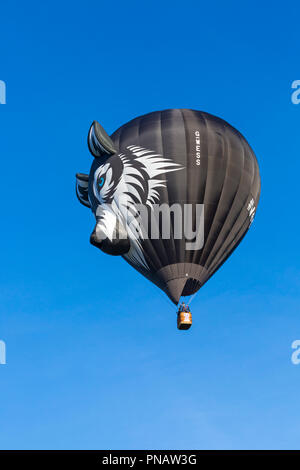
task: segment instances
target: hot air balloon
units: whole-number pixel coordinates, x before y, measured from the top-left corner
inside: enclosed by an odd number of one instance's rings
[[[257,161],[253,151],[243,136],[233,127],[225,121],[208,113],[189,109],[170,109],[151,113],[136,118],[117,129],[110,137],[98,122],[94,121],[88,135],[88,145],[93,158],[89,175],[80,173],[76,175],[76,191],[79,201],[84,205],[92,209],[96,219],[96,224],[90,239],[91,243],[110,255],[121,255],[127,262],[164,292],[177,305],[181,297],[195,294],[222,265],[241,241],[252,223],[260,196],[260,175]]]

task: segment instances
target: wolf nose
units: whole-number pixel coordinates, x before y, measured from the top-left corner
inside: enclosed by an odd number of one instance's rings
[[[119,229],[118,234],[114,233],[115,236],[110,240],[104,233],[96,223],[96,225],[90,237],[90,243],[100,249],[104,252],[108,254],[117,256],[118,255],[124,255],[129,251],[130,247],[130,242],[125,231],[122,232],[122,236],[120,239],[120,231]]]
[[[95,246],[101,249],[101,245],[102,247],[104,237],[100,236],[99,231],[100,230],[96,230],[96,227],[95,227],[90,237],[90,243]]]

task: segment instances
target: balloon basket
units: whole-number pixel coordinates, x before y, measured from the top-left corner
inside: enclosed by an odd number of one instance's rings
[[[180,330],[185,330],[189,329],[192,325],[192,316],[191,312],[178,312],[177,319],[177,328]]]

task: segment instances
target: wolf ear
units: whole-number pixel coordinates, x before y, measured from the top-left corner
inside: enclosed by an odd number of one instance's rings
[[[90,151],[95,158],[98,158],[106,156],[115,154],[116,150],[113,142],[101,125],[96,121],[94,121],[91,126],[89,131],[88,138],[88,146]]]
[[[87,207],[91,208],[90,203],[88,197],[88,184],[89,176],[85,174],[80,173],[76,173],[76,194],[78,199],[81,203]]]

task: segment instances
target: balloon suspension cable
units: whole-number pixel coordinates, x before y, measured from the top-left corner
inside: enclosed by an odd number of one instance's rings
[[[198,292],[195,292],[191,297],[187,304],[188,307],[191,303],[193,299],[194,299]]]

